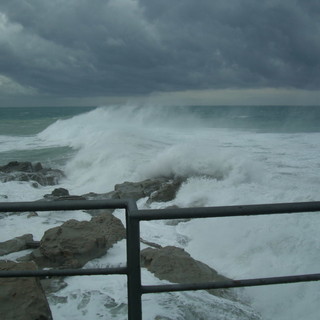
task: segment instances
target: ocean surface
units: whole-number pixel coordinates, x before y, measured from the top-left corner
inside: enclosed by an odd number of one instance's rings
[[[173,205],[185,207],[308,201],[320,201],[320,107],[267,106],[201,107],[176,107],[124,105],[93,108],[68,107],[36,108],[0,108],[0,166],[12,161],[40,161],[43,165],[64,170],[66,177],[59,185],[76,195],[92,192],[102,193],[112,191],[115,184],[127,181],[137,181],[159,176],[183,176],[187,178],[174,200],[166,203],[154,203],[151,208],[163,208]],[[183,248],[195,258],[204,262],[226,276],[234,279],[279,276],[291,274],[318,273],[320,264],[320,220],[319,213],[290,215],[211,219],[196,219],[173,226],[157,221],[141,223],[142,238],[164,245],[175,245]],[[55,319],[126,319],[126,278],[122,276],[67,278],[68,286],[50,298],[50,305]],[[319,320],[320,282],[249,288],[240,291],[264,320]],[[236,315],[232,315],[230,303],[213,297],[204,292],[145,295],[143,309],[145,319],[184,319],[193,318],[195,313],[199,319],[238,319]],[[44,231],[69,219],[89,220],[91,216],[81,211],[67,213],[61,212],[44,212],[29,220],[26,214],[4,216],[0,221],[0,242],[31,232],[36,240],[40,240]],[[33,188],[31,182],[15,182],[0,183],[0,201],[27,201],[38,200],[58,186]],[[112,248],[105,257],[91,261],[86,267],[125,265],[125,244],[122,240]],[[144,283],[160,283],[143,268],[142,273]],[[138,201],[139,209],[147,206],[144,198]],[[5,258],[14,259],[19,255],[13,254]],[[123,212],[116,213],[123,220]]]

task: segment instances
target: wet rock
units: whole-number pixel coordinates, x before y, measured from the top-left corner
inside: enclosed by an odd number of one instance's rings
[[[228,279],[205,264],[192,258],[187,252],[180,248],[172,246],[167,246],[159,249],[153,248],[147,248],[141,251],[141,265],[146,268],[158,278],[162,280],[166,280],[175,283],[185,283],[206,282],[223,281]],[[208,290],[210,293],[230,299],[234,299],[234,298],[230,290]]]
[[[41,164],[40,163],[36,163],[34,166],[31,162],[25,162],[12,161],[7,164],[8,165],[0,166],[0,171],[3,172],[7,173],[16,172],[34,172],[41,171],[43,168]]]
[[[142,198],[148,197],[148,203],[155,202],[165,202],[173,200],[182,183],[186,180],[182,178],[176,178],[172,179],[164,177],[159,177],[136,182],[129,182],[127,181],[120,184],[116,184],[113,191],[105,193],[99,194],[93,192],[82,195],[84,197],[89,200],[117,199],[131,199],[138,200]]]
[[[0,319],[13,320],[52,320],[52,315],[47,300],[38,278],[0,278]],[[0,271],[19,270],[36,270],[37,268],[33,262],[19,263],[8,261],[0,261]]]
[[[169,201],[175,198],[177,192],[183,181],[183,179],[170,179],[162,177],[159,178],[149,179],[139,182],[123,182],[125,183],[115,185],[115,192],[112,196],[113,198],[128,199],[132,199],[137,200],[146,197],[150,197],[149,201],[154,202],[152,201],[162,202]]]
[[[161,184],[161,185],[158,190],[157,190],[151,194],[148,203],[155,202],[167,202],[172,200],[175,198],[178,191],[180,187],[184,180],[180,178],[178,179],[170,180],[165,183]]]
[[[56,197],[67,196],[69,196],[69,191],[67,189],[63,188],[57,188],[53,190],[51,194]]]
[[[18,237],[12,239],[4,242],[0,242],[0,255],[7,255],[7,254],[15,252],[24,250],[30,248],[28,244],[32,242],[33,242],[33,235],[31,234],[25,234],[25,235]]]
[[[86,197],[77,195],[70,195],[68,190],[64,188],[56,188],[50,193],[52,194],[45,194],[43,197],[44,199],[48,201],[69,200],[87,200]]]
[[[81,195],[88,200],[99,200],[114,199],[118,198],[118,196],[115,191],[110,191],[112,192],[102,193],[100,194],[92,192],[85,194]]]
[[[59,181],[64,175],[62,171],[57,169],[45,168],[39,162],[34,164],[30,162],[23,162],[13,161],[4,166],[0,166],[0,181],[4,182],[13,181],[31,181],[36,188],[35,182],[43,186],[52,185],[56,185]]]
[[[124,239],[126,235],[125,229],[120,220],[109,213],[105,213],[93,218],[89,221],[83,221],[69,220],[58,227],[53,228],[46,231],[40,242],[40,248],[33,251],[32,258],[39,266],[44,267],[79,268],[92,259],[97,258],[105,254],[112,245],[118,241]]]
[[[115,185],[115,194],[112,196],[115,198],[122,198],[126,199],[130,198],[136,200],[148,196],[147,192],[144,190],[144,186],[142,182],[127,182],[127,181],[120,184]]]

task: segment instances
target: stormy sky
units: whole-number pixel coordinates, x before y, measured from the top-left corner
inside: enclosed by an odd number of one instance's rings
[[[0,0],[0,106],[15,105],[95,104],[146,98],[151,99],[206,103],[231,103],[235,104],[252,103],[264,104],[297,101],[302,104],[316,104],[320,97],[320,0],[268,0],[264,1],[250,0]]]

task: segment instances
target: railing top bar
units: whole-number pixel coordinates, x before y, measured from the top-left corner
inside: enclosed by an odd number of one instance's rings
[[[61,269],[39,270],[20,270],[0,271],[0,278],[17,277],[30,277],[65,276],[74,276],[97,275],[113,275],[117,274],[121,275],[129,273],[127,267],[116,267],[112,268],[78,269]]]
[[[306,202],[284,203],[249,205],[240,205],[228,206],[192,208],[166,209],[134,210],[136,211],[131,212],[131,217],[141,220],[153,220],[172,219],[195,218],[224,217],[240,216],[263,215],[275,214],[296,213],[311,212],[320,211],[320,201],[313,202]]]
[[[261,278],[254,279],[232,280],[214,282],[198,283],[176,284],[162,285],[158,285],[142,286],[142,294],[153,293],[171,292],[178,291],[205,290],[214,289],[221,289],[243,287],[259,286],[270,285],[283,284],[303,282],[318,281],[320,280],[320,274],[305,274],[307,275],[285,276],[281,277]]]
[[[16,212],[33,211],[68,210],[103,209],[125,209],[129,208],[131,211],[131,217],[141,220],[156,220],[169,219],[192,218],[223,217],[234,216],[262,215],[267,214],[294,213],[320,211],[320,201],[310,202],[280,203],[251,205],[242,205],[211,207],[182,208],[176,209],[160,209],[138,210],[135,201],[130,199],[108,199],[104,200],[72,200],[50,201],[15,202],[0,202],[0,212]]]
[[[39,211],[62,210],[73,210],[106,209],[118,209],[116,208],[126,209],[128,206],[129,200],[122,199],[120,200],[72,200],[50,201],[44,201],[22,202],[4,202],[0,203],[0,212],[10,212]]]

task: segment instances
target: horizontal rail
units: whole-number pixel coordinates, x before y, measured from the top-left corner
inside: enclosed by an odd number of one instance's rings
[[[201,290],[218,289],[237,288],[242,287],[261,286],[268,285],[285,284],[302,282],[319,281],[320,279],[320,274],[308,274],[304,275],[287,276],[279,277],[259,278],[253,279],[233,280],[219,281],[215,282],[197,283],[176,284],[164,285],[154,285],[142,286],[142,294],[152,293],[156,293],[171,292],[180,291]]]
[[[78,210],[101,209],[127,209],[129,205],[132,205],[130,201],[126,200],[63,200],[59,201],[44,201],[22,202],[4,202],[0,203],[0,212],[6,212],[11,211],[15,212],[36,211],[66,210]]]
[[[142,220],[155,220],[174,219],[197,218],[231,217],[240,216],[248,216],[263,215],[278,214],[301,213],[320,211],[320,200],[315,202],[280,203],[272,204],[246,205],[223,206],[215,207],[202,207],[174,209],[159,209],[135,210],[131,212],[131,218]]]
[[[18,270],[4,271],[0,271],[0,278],[17,277],[41,277],[64,276],[75,276],[98,275],[112,275],[116,274],[123,275],[127,274],[128,270],[127,267],[117,267],[113,268],[108,268],[74,269],[62,269],[40,270]]]
[[[9,212],[75,210],[106,209],[126,209],[127,255],[127,267],[88,269],[61,269],[39,270],[22,270],[0,271],[0,278],[15,277],[41,277],[64,276],[105,275],[111,275],[118,274],[127,275],[128,291],[128,319],[133,320],[138,320],[142,318],[141,299],[141,294],[179,291],[200,290],[218,289],[255,286],[316,281],[320,281],[320,274],[310,274],[279,277],[221,281],[216,282],[158,285],[141,285],[140,252],[140,232],[139,227],[140,221],[151,220],[205,218],[247,216],[281,214],[303,213],[320,211],[320,201],[310,202],[245,205],[193,208],[166,209],[150,210],[138,210],[135,200],[118,199],[120,200],[74,200],[48,201],[20,202],[6,202],[0,203],[0,212]]]

